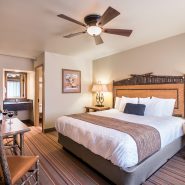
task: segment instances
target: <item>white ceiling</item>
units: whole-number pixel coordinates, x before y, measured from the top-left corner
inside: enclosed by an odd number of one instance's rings
[[[0,0],[0,53],[2,54],[34,58],[38,56],[43,51],[47,51],[69,55],[74,55],[87,58],[94,59],[132,48],[185,32],[185,0]],[[83,22],[83,18],[88,14],[93,13],[103,14],[103,13],[109,5],[121,12],[121,15],[117,17],[103,27],[110,28],[114,28],[133,29],[134,31],[130,37],[124,37],[103,33],[102,37],[105,43],[100,45],[95,45],[93,38],[87,34],[82,35],[67,39],[62,37],[62,35],[82,30],[85,28],[57,17],[57,14],[65,14]]]

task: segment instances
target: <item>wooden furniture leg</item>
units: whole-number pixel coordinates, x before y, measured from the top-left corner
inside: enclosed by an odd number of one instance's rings
[[[24,133],[20,133],[20,155],[24,155]]]

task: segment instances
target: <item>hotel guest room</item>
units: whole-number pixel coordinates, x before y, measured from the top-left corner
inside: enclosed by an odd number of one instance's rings
[[[0,0],[0,145],[0,185],[34,185],[38,184],[49,185],[107,185],[111,184],[122,185],[185,185],[185,61],[185,1],[179,0],[165,0],[161,1],[143,0],[139,1],[133,0],[76,0],[44,0],[31,1],[15,0]]]

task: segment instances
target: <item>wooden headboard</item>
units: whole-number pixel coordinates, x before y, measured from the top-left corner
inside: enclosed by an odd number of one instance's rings
[[[161,98],[171,98],[176,99],[176,102],[174,111],[174,115],[184,117],[185,115],[185,83],[184,76],[160,76],[152,75],[152,73],[147,73],[149,74],[139,75],[131,75],[131,77],[123,80],[117,81],[113,81],[113,106],[114,104],[115,97],[120,97],[124,96],[129,97],[143,97],[141,98],[147,97],[151,97],[153,96]]]

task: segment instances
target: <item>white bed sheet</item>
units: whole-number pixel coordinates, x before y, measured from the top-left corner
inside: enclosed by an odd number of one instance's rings
[[[75,119],[65,116],[61,116],[63,117],[58,118],[55,126],[57,131],[68,137],[87,148],[94,153],[99,155],[106,159],[111,161],[114,164],[122,168],[132,167],[138,163],[138,158],[137,147],[135,142],[133,138],[127,134],[113,129],[107,128],[90,123]],[[111,109],[104,111],[90,113],[96,115],[110,117],[140,124],[144,124],[149,125],[155,128],[159,131],[161,138],[161,148],[162,148],[184,134],[183,129],[185,121],[184,119],[176,117],[159,117],[145,116],[141,116],[126,114],[120,112],[116,109]]]

